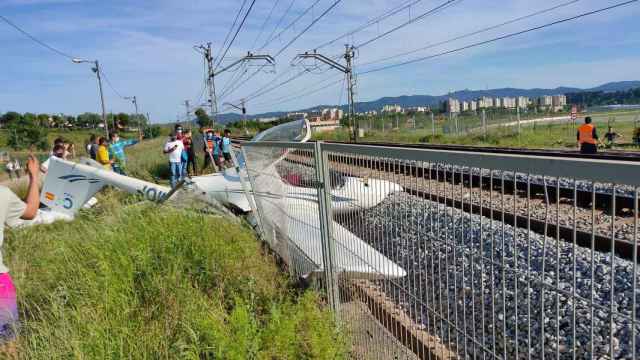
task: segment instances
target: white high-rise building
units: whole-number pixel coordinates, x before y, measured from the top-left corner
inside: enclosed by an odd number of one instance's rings
[[[459,113],[461,109],[461,104],[459,100],[451,98],[449,98],[449,99],[443,102],[443,110],[448,113]]]
[[[556,95],[552,96],[552,106],[554,111],[561,111],[567,104],[566,96],[564,95]]]
[[[528,107],[529,103],[529,98],[527,97],[519,96],[517,99],[517,104],[516,104],[518,108],[525,109]]]
[[[508,97],[504,97],[501,99],[502,107],[508,109],[512,109],[516,107],[516,99],[514,98]]]
[[[477,100],[477,104],[478,108],[482,109],[489,108],[493,107],[493,99],[489,97],[481,97],[481,98]]]

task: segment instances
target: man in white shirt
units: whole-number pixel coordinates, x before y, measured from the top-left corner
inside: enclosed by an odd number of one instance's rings
[[[3,242],[4,226],[14,226],[18,224],[20,219],[31,220],[35,218],[37,214],[39,206],[39,189],[38,185],[39,169],[39,164],[35,157],[30,156],[26,166],[29,179],[28,191],[25,203],[18,198],[11,190],[4,186],[0,186],[0,222],[3,224],[0,227],[0,247]],[[13,332],[17,326],[18,316],[15,287],[9,274],[9,269],[4,265],[1,250],[0,252],[0,339],[4,339],[4,347],[10,346],[9,342],[13,340],[15,336]]]
[[[183,173],[182,170],[182,153],[184,149],[184,145],[182,141],[177,139],[175,135],[172,135],[164,146],[163,153],[168,154],[169,158],[171,175],[171,187],[174,189],[178,181],[182,180]]]
[[[13,161],[9,160],[5,165],[7,173],[8,173],[11,180],[15,180],[14,179],[15,170]]]

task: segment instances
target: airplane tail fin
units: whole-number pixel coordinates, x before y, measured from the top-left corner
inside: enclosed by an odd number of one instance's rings
[[[53,211],[70,215],[74,215],[88,201],[99,191],[104,187],[105,183],[100,179],[87,172],[83,171],[73,163],[60,160],[52,157],[45,179],[40,201]]]

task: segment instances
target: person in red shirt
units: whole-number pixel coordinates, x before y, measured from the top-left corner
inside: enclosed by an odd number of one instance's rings
[[[195,150],[193,145],[192,130],[188,130],[184,133],[184,137],[182,139],[184,146],[184,151],[187,157],[187,160],[185,168],[185,172],[190,176],[197,176],[196,157]],[[190,169],[191,166],[191,171],[189,171]]]

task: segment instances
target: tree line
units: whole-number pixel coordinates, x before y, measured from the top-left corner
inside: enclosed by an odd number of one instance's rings
[[[0,127],[8,127],[11,123],[20,122],[44,128],[90,129],[97,128],[102,126],[102,115],[95,113],[86,112],[76,116],[60,114],[48,114],[44,113],[38,114],[27,112],[22,114],[14,111],[10,111],[0,115]],[[119,128],[144,126],[148,123],[145,116],[140,114],[114,113],[107,113],[107,121],[111,127],[115,127]]]
[[[624,91],[608,92],[603,91],[570,93],[566,94],[568,103],[573,104],[580,104],[589,107],[595,106],[618,105],[636,105],[640,104],[640,88],[637,88]]]

